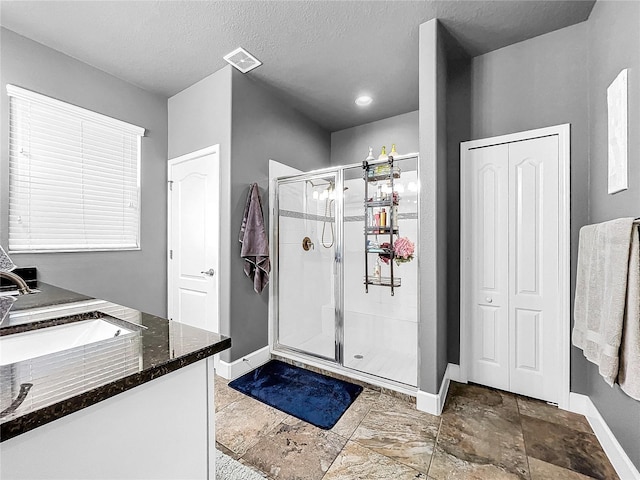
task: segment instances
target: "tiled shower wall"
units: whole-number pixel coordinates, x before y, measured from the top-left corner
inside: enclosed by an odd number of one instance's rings
[[[396,289],[392,297],[390,287],[370,286],[367,294],[363,285],[364,265],[364,240],[363,236],[364,218],[363,200],[364,196],[364,183],[361,178],[344,182],[349,188],[345,193],[344,256],[343,260],[344,276],[344,365],[352,368],[413,386],[417,386],[417,260],[394,266],[394,276],[401,278],[401,286]],[[408,238],[417,245],[417,191],[409,191],[408,184],[417,185],[416,170],[402,172],[401,178],[395,181],[399,190],[398,223],[400,236]],[[373,272],[376,255],[368,254],[369,275]],[[381,262],[382,276],[390,276],[390,267]],[[388,235],[370,236],[380,243],[388,241]],[[376,184],[370,184],[369,197],[374,189]]]

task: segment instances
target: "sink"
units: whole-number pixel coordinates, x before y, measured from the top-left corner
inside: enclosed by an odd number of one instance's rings
[[[102,319],[93,319],[39,329],[0,337],[0,366],[14,363],[109,339],[133,333],[135,332]]]

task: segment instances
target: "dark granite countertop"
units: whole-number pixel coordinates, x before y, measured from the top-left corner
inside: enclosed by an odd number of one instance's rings
[[[114,336],[82,345],[73,345],[60,351],[28,359],[1,359],[0,364],[0,412],[5,412],[19,395],[22,385],[29,384],[33,385],[18,408],[0,418],[0,442],[4,441],[69,414],[89,406],[231,347],[231,340],[224,336],[49,285],[38,283],[40,293],[18,297],[0,328],[0,337],[23,334],[30,335],[36,330],[49,327],[65,328],[102,319],[110,323],[117,332]]]

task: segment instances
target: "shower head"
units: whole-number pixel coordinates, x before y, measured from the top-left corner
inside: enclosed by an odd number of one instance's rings
[[[331,191],[335,190],[335,182],[330,180],[328,190]],[[349,190],[348,189],[349,187],[344,186],[343,191]]]
[[[311,183],[312,187],[317,188],[315,187],[320,187],[327,186],[320,192],[314,190],[312,195],[314,199],[318,200],[329,199],[333,200],[335,197],[335,192],[336,188],[335,181],[329,180],[327,184],[319,185],[315,185],[310,180],[306,180],[306,182]],[[344,187],[342,192],[347,191],[349,187]]]

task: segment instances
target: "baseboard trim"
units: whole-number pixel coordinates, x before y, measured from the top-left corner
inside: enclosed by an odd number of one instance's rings
[[[434,394],[418,390],[416,398],[416,409],[438,416],[441,414],[445,404],[451,380],[455,381],[459,381],[460,373],[459,365],[453,364],[448,364],[439,390],[438,394]]]
[[[271,357],[268,345],[262,348],[244,356],[236,361],[231,362],[227,362],[220,360],[217,362],[215,370],[218,375],[228,380],[233,380],[265,363],[269,361]]]
[[[589,422],[595,434],[616,471],[621,479],[640,480],[640,473],[621,446],[596,407],[588,396],[572,392],[569,395],[569,411],[584,415]]]
[[[460,383],[467,383],[466,380],[462,379],[460,366],[457,364],[448,363],[447,370],[449,377],[450,380],[453,381]]]

